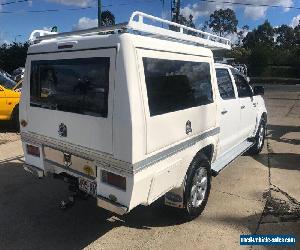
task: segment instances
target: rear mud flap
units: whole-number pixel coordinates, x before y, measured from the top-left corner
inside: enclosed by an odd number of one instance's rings
[[[43,178],[44,176],[44,171],[36,167],[26,164],[24,164],[23,167],[25,171],[29,172],[34,175],[38,177],[39,178]]]

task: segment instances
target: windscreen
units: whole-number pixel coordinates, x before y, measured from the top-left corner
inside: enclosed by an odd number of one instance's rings
[[[109,75],[110,61],[110,57],[97,57],[93,58],[82,58],[72,59],[52,60],[32,61],[31,66],[30,99],[30,105],[36,107],[80,114],[101,117],[107,117],[108,109]]]
[[[16,84],[17,83],[7,77],[1,74],[0,75],[0,85],[1,85],[8,89],[13,89]]]

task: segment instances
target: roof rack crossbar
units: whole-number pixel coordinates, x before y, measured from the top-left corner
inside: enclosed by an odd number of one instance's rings
[[[89,29],[79,30],[68,32],[57,33],[53,32],[53,34],[49,34],[49,35],[35,37],[34,41],[37,42],[39,42],[45,40],[57,38],[61,38],[70,36],[74,36],[87,35],[95,33],[101,33],[114,32],[120,30],[124,30],[127,28],[128,22],[124,22],[126,23],[122,23],[115,25],[107,26],[91,28]]]

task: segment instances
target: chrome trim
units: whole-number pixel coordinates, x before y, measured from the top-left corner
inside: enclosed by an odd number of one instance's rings
[[[133,163],[133,168],[134,172],[138,172],[147,167],[174,155],[180,151],[182,151],[194,145],[198,142],[212,136],[216,135],[220,133],[220,127],[218,127],[203,133],[190,139],[174,146],[158,153],[143,160],[134,164]]]
[[[22,132],[21,137],[22,141],[29,143],[33,143],[34,145],[45,146],[67,153],[89,160],[96,161],[96,166],[101,165],[101,169],[102,168],[109,171],[114,170],[121,173],[133,174],[138,172],[156,163],[174,155],[180,151],[182,151],[194,145],[198,142],[207,138],[211,136],[214,136],[220,133],[220,127],[216,127],[192,138],[185,141],[174,146],[164,150],[149,157],[136,163],[132,164],[122,161],[114,159],[112,155],[93,150],[88,148],[59,140],[40,135],[30,132]]]
[[[101,164],[101,168],[109,170],[115,169],[116,171],[121,172],[132,174],[132,165],[126,162],[114,159],[112,155],[105,153],[93,150],[85,147],[60,140],[41,135],[31,132],[21,132],[21,137],[22,141],[27,143],[31,143],[37,146],[46,146],[51,148],[62,152],[71,154],[75,156],[80,157],[87,160],[95,161],[97,166]]]
[[[128,208],[122,205],[112,201],[108,199],[98,195],[97,198],[97,205],[100,207],[117,214],[119,215],[123,215],[128,212]]]

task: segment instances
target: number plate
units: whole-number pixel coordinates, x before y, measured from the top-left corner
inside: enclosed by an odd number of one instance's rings
[[[96,182],[87,181],[86,179],[79,178],[79,189],[93,196],[96,196],[96,190],[97,186]]]

